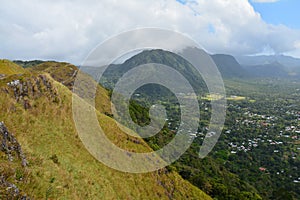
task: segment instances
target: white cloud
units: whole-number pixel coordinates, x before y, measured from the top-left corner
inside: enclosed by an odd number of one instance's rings
[[[127,30],[142,27],[159,27],[179,31],[190,36],[210,52],[215,53],[246,54],[253,54],[262,52],[267,48],[277,53],[281,53],[297,51],[298,46],[294,43],[300,40],[300,32],[281,25],[276,26],[265,23],[247,0],[199,0],[187,1],[184,5],[174,0],[129,0],[125,1],[119,0],[74,0],[58,1],[46,0],[42,1],[34,0],[20,0],[17,4],[12,1],[7,1],[1,5],[0,10],[1,15],[0,22],[0,56],[12,59],[50,59],[65,60],[71,62],[80,63],[88,53],[92,49],[98,44],[111,36]]]

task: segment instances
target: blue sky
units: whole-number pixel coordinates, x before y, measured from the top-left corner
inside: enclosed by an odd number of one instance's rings
[[[256,0],[251,0],[249,1],[256,11],[261,15],[262,19],[268,23],[276,25],[280,25],[280,24],[288,26],[288,27],[300,29],[300,0],[260,0],[254,1]],[[183,4],[184,6],[188,1],[189,0],[176,0],[179,2]]]
[[[254,7],[255,11],[256,11],[261,14],[261,16],[266,22],[271,24],[278,25],[282,24],[292,28],[295,28],[300,29],[300,0],[269,0],[270,2],[262,0],[259,0],[255,1],[250,0],[251,5]],[[188,1],[189,0],[176,0],[179,2],[183,4],[184,6]]]
[[[264,20],[268,23],[276,25],[283,24],[289,27],[294,28],[300,29],[300,1],[298,0],[280,0],[275,2],[269,3],[260,3],[250,2],[256,11],[260,13],[263,19]]]

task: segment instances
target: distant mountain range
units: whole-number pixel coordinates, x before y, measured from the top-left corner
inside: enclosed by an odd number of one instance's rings
[[[239,78],[243,78],[247,77],[247,72],[237,61],[234,57],[230,55],[220,54],[214,54],[216,55],[211,55],[212,58],[219,70],[223,78],[235,78],[233,77]]]
[[[287,56],[251,56],[235,57],[231,55],[221,54],[210,55],[224,78],[251,78],[300,78],[300,59]],[[185,76],[197,90],[203,87],[204,83],[200,76],[191,65],[179,56],[170,52],[162,50],[146,50],[126,60],[123,64],[111,65],[104,74],[104,75],[110,86],[113,86],[122,75],[129,70],[139,65],[147,63],[157,63],[167,65],[173,67]]]
[[[221,73],[224,78],[300,78],[300,59],[282,55],[278,56],[240,56],[234,57],[230,55],[217,54],[215,55],[211,55],[214,61]]]
[[[242,65],[248,66],[259,65],[264,65],[271,64],[275,62],[281,63],[284,66],[289,69],[294,69],[292,68],[300,67],[300,59],[289,56],[281,55],[271,55],[267,56],[236,56],[237,61]]]
[[[237,56],[236,58],[237,60],[243,68],[247,70],[252,76],[259,77],[272,77],[299,78],[300,76],[300,59],[288,56],[282,55],[272,55],[268,56]]]
[[[211,56],[218,68],[223,78],[268,78],[300,78],[300,59],[288,56],[281,55],[265,56],[235,56],[223,54],[215,54]],[[117,81],[124,73],[137,66],[148,63],[157,63],[173,67],[177,70],[190,81],[195,90],[202,90],[205,84],[202,79],[193,66],[179,56],[173,53],[166,51],[157,49],[155,50],[146,50],[135,55],[128,59],[122,64],[111,64],[104,74],[104,78],[102,80],[108,88],[112,88]],[[13,62],[25,68],[34,66],[43,63],[43,61],[18,61]],[[92,68],[90,74],[94,74],[93,69]]]

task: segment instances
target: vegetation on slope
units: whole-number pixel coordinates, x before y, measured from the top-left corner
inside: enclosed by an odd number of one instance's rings
[[[74,69],[71,65],[60,63],[54,64],[64,66],[56,66],[52,63],[46,63],[49,67],[41,66],[22,76],[12,75],[0,81],[0,121],[4,121],[10,132],[14,134],[21,145],[28,162],[28,166],[24,168],[17,166],[11,165],[6,156],[1,156],[0,168],[2,174],[9,170],[8,179],[30,197],[36,199],[211,199],[206,194],[183,179],[176,173],[163,169],[156,172],[144,174],[130,174],[117,171],[105,166],[90,155],[83,145],[77,134],[73,120],[71,107],[72,95],[71,91],[63,85],[66,78],[64,74],[67,70],[60,70],[67,67]],[[109,104],[108,93],[103,89],[99,89],[97,95],[101,100],[96,101],[101,110],[97,114],[100,124],[107,129],[107,136],[120,147],[133,151],[152,151],[144,141],[135,142],[136,138],[129,137],[118,128],[112,119],[104,114],[110,105],[103,109],[99,103]],[[16,80],[20,81],[15,85],[6,85]],[[15,95],[14,86],[19,92]],[[26,92],[23,87],[27,86]]]
[[[45,62],[46,61],[38,60],[25,61],[19,60],[14,60],[13,62],[18,65],[24,68],[28,68],[33,67],[40,64]]]
[[[8,60],[3,59],[1,60],[0,61],[0,74],[3,75],[4,75],[21,74],[25,72],[25,70],[23,68],[16,64]],[[1,79],[1,75],[0,77]]]
[[[157,49],[159,50],[146,50],[138,54],[127,60],[123,64],[115,65],[110,65],[103,74],[103,76],[100,80],[100,83],[105,87],[109,89],[113,89],[119,78],[123,75],[130,70],[137,66],[145,64],[154,63],[168,66],[173,68],[184,76],[186,80],[188,80],[191,85],[196,93],[202,93],[207,91],[206,85],[198,71],[188,62],[186,60],[174,53]],[[156,87],[157,93],[162,95],[166,93],[166,90],[162,87]],[[141,78],[145,75],[141,74]],[[148,88],[151,89],[151,87]]]

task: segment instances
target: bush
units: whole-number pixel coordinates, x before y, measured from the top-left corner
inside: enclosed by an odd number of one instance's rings
[[[56,154],[52,155],[50,158],[55,164],[59,164],[59,162],[58,158]]]

